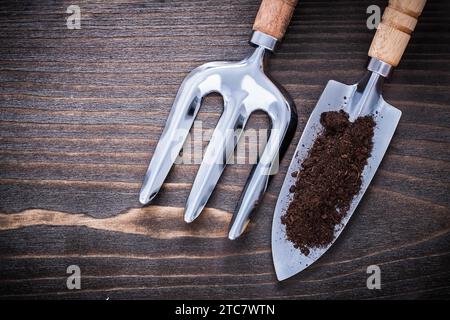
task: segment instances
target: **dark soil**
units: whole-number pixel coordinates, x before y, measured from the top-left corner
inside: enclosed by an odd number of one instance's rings
[[[337,112],[326,112],[321,115],[320,122],[324,129],[317,138],[304,161],[300,172],[293,174],[298,176],[296,182],[290,189],[294,196],[293,200],[290,204],[287,211],[281,219],[286,228],[287,239],[293,243],[295,247],[301,250],[303,254],[308,255],[310,248],[327,246],[334,238],[335,225],[339,224],[348,211],[352,200],[360,190],[362,182],[361,175],[371,153],[373,145],[372,139],[374,132],[375,122],[371,116],[360,117],[353,122],[349,121],[348,114],[343,111]]]

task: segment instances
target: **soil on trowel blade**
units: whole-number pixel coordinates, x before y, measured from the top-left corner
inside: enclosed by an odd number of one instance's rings
[[[339,224],[348,211],[353,198],[360,190],[362,182],[362,172],[372,151],[375,122],[372,116],[361,117],[350,123],[348,113],[342,111],[322,112],[320,122],[324,129],[316,139],[308,155],[303,162],[301,171],[292,174],[297,176],[296,183],[290,188],[290,192],[294,193],[293,198],[286,212],[281,219],[286,228],[286,235],[288,240],[305,255],[309,254],[310,248],[323,247],[331,243],[334,238],[335,225]]]

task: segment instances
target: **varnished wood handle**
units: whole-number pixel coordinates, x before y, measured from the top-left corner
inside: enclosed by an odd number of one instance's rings
[[[378,59],[395,67],[398,65],[404,52],[417,23],[417,19],[421,14],[427,0],[390,0],[389,5],[385,10],[371,45],[369,52],[369,56]]]
[[[263,0],[261,4],[254,23],[253,29],[267,34],[277,39],[278,41],[282,39],[290,22],[293,13],[298,0]]]

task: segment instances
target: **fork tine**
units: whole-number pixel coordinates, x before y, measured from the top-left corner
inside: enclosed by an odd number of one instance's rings
[[[197,174],[192,187],[191,192],[186,203],[184,218],[188,224],[198,217],[209,199],[219,179],[223,172],[229,158],[232,154],[239,139],[248,117],[244,113],[244,109],[239,110],[234,108],[229,101],[225,101],[224,111],[219,121],[205,152],[204,157]]]
[[[153,155],[152,159],[148,168],[140,191],[139,200],[144,205],[150,202],[156,196],[168,174],[182,147],[200,107],[203,94],[199,88],[200,83],[197,77],[191,75],[195,73],[191,73],[183,82],[179,90],[171,110],[164,129]]]
[[[271,116],[272,124],[271,134],[258,164],[254,166],[246,184],[239,203],[236,208],[236,212],[232,220],[228,236],[231,241],[238,238],[245,230],[249,222],[249,216],[261,201],[268,184],[270,176],[275,173],[274,166],[278,164],[279,157],[281,158],[286,150],[291,139],[292,139],[297,123],[297,117],[294,104],[285,103],[285,105],[278,108],[279,112],[278,116],[268,114]]]

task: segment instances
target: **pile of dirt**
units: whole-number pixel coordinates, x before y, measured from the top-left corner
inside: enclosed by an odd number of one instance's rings
[[[295,247],[301,250],[303,254],[308,255],[310,248],[327,246],[334,238],[335,225],[339,224],[348,211],[352,200],[360,190],[362,182],[362,172],[372,151],[375,122],[372,116],[361,117],[350,123],[348,113],[343,111],[323,112],[320,121],[324,129],[316,139],[307,156],[303,162],[301,171],[293,174],[297,176],[295,185],[291,186],[290,192],[294,193],[293,199],[286,212],[281,219],[286,228],[287,239],[293,243]]]

